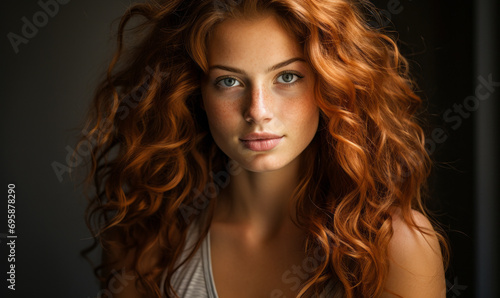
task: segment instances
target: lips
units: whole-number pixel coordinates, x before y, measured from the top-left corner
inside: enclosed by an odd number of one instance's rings
[[[240,139],[244,146],[249,149],[253,151],[267,151],[272,149],[276,147],[281,141],[283,137],[279,135],[268,133],[262,132],[264,133],[251,133],[247,135]]]

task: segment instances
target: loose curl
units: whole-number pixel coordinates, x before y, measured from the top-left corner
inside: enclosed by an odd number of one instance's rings
[[[176,294],[170,283],[172,275],[178,268],[188,229],[192,221],[200,221],[202,228],[194,249],[184,263],[192,256],[207,233],[217,198],[211,199],[201,211],[193,190],[202,191],[214,178],[208,173],[222,169],[229,159],[216,146],[209,132],[206,116],[200,105],[201,98],[200,81],[208,69],[206,41],[215,25],[229,18],[251,17],[263,12],[273,12],[282,25],[296,37],[316,75],[315,98],[320,110],[320,123],[316,136],[304,153],[300,181],[291,200],[297,208],[297,224],[307,231],[306,251],[310,256],[317,247],[325,257],[300,290],[299,297],[309,291],[318,294],[329,281],[337,280],[337,290],[345,297],[375,297],[382,294],[389,267],[388,245],[393,233],[391,215],[396,206],[400,209],[405,222],[424,233],[435,235],[441,243],[446,267],[448,249],[445,238],[438,232],[421,230],[413,221],[412,210],[428,213],[422,203],[422,190],[430,171],[431,161],[424,147],[424,134],[416,116],[422,100],[413,92],[415,87],[408,74],[408,62],[401,55],[395,42],[387,35],[367,23],[366,13],[375,10],[367,1],[327,0],[202,0],[158,0],[133,5],[122,18],[118,30],[118,47],[103,81],[97,88],[82,141],[93,140],[91,166],[87,181],[95,184],[96,192],[87,209],[87,222],[97,241],[85,253],[96,247],[99,241],[105,251],[133,252],[129,268],[137,277],[136,284],[145,296],[160,296],[159,282],[163,271],[167,270],[165,292],[169,297]],[[126,32],[141,33],[145,36],[125,49]],[[114,265],[102,262],[95,272],[103,281],[111,276],[101,269]],[[142,21],[132,30],[125,27],[136,16]],[[147,269],[143,264],[156,251],[161,251]]]

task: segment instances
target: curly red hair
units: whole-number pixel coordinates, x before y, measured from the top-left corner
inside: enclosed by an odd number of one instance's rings
[[[412,209],[428,215],[422,203],[422,190],[430,171],[431,161],[424,147],[424,135],[416,115],[422,100],[414,93],[414,84],[408,74],[408,62],[400,54],[395,41],[378,29],[370,27],[363,12],[374,10],[368,2],[340,0],[253,0],[211,1],[168,0],[134,4],[121,19],[118,32],[118,48],[109,67],[106,79],[98,86],[86,127],[88,132],[83,140],[95,140],[88,182],[94,180],[97,193],[90,201],[86,220],[105,250],[134,251],[129,270],[136,272],[138,288],[147,296],[160,296],[159,281],[162,272],[167,268],[166,293],[173,293],[170,280],[182,250],[189,224],[194,220],[211,217],[217,198],[210,199],[201,211],[195,200],[194,190],[202,191],[214,178],[209,173],[223,169],[229,160],[216,146],[209,132],[206,116],[201,108],[200,81],[208,69],[206,54],[206,39],[214,26],[228,18],[248,17],[266,11],[274,12],[280,23],[296,37],[316,75],[315,95],[320,111],[320,123],[316,136],[304,153],[303,173],[292,199],[297,211],[297,224],[309,231],[305,249],[310,256],[318,247],[325,257],[303,286],[298,297],[310,290],[319,293],[329,280],[339,280],[338,287],[345,297],[374,297],[382,293],[388,272],[387,248],[392,235],[391,211],[398,206],[407,224],[418,228],[411,217]],[[146,33],[145,37],[126,50],[124,39],[128,31]],[[156,248],[162,252],[146,270],[142,264]],[[435,233],[441,243],[446,262],[448,249],[444,236],[437,232],[420,230],[425,233]],[[133,29],[125,29],[130,19],[142,15],[142,22]],[[209,229],[209,220],[205,220],[196,250]],[[97,274],[105,280],[107,274],[96,269]],[[185,206],[197,211],[186,215]],[[103,263],[98,269],[112,265]],[[118,237],[106,237],[111,232]]]

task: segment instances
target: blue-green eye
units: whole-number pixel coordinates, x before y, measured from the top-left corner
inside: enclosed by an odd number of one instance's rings
[[[221,80],[217,81],[217,85],[221,86],[222,87],[228,88],[237,86],[241,85],[239,81],[234,78],[230,77],[225,77],[227,78],[219,79]]]
[[[299,80],[299,79],[303,77],[296,74],[288,72],[286,73],[284,73],[278,76],[278,80],[277,78],[278,83],[285,84],[292,84]]]

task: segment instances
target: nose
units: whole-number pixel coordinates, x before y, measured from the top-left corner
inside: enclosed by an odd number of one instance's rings
[[[263,86],[257,86],[252,88],[250,93],[246,101],[246,105],[243,116],[245,120],[249,123],[259,124],[262,123],[269,122],[274,116],[272,111],[273,99],[265,89]]]

